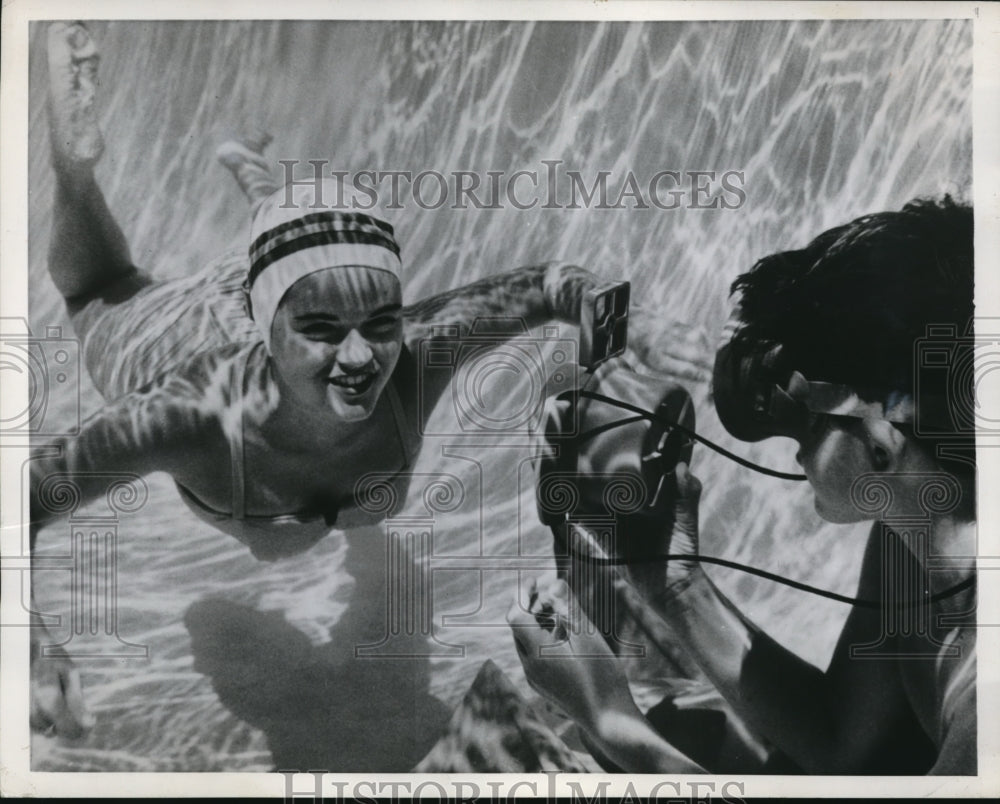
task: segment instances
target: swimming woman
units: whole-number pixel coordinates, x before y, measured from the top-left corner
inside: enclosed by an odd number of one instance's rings
[[[69,474],[85,501],[104,491],[100,471],[142,475],[155,471],[170,472],[185,503],[201,518],[246,543],[255,556],[267,561],[305,550],[333,529],[352,531],[380,520],[355,504],[356,483],[368,473],[395,474],[397,489],[404,491],[431,405],[418,405],[417,345],[435,336],[431,329],[447,324],[462,338],[480,316],[519,318],[529,328],[551,320],[579,323],[582,295],[600,281],[583,268],[559,263],[520,268],[403,307],[400,249],[392,226],[376,216],[322,206],[338,188],[325,185],[277,189],[249,151],[225,157],[255,207],[249,255],[228,255],[195,277],[159,282],[133,264],[126,239],[111,214],[92,171],[104,148],[94,106],[98,52],[83,24],[54,23],[48,33],[50,133],[56,184],[49,267],[53,282],[64,297],[92,380],[108,404],[85,423],[77,436],[59,440],[60,454],[32,462],[32,532],[53,517],[46,510],[46,477]],[[350,548],[364,554],[355,564],[384,569],[384,547],[355,537]],[[422,401],[438,399],[449,385],[445,371],[418,378]],[[61,717],[66,732],[83,718],[82,703],[75,699]],[[64,691],[79,686],[67,663],[59,684]],[[640,354],[653,355],[638,331]],[[61,716],[38,713],[51,723]]]

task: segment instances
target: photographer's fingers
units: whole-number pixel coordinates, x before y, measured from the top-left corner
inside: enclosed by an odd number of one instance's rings
[[[538,598],[538,589],[537,578],[533,576],[530,578],[529,592],[528,611],[532,611],[536,605]]]
[[[531,611],[535,616],[537,623],[546,631],[554,634],[559,638],[565,638],[565,629],[563,625],[567,611],[567,599],[571,597],[568,586],[563,579],[555,579],[547,583],[538,593],[536,601]]]
[[[573,598],[570,592],[569,587],[565,580],[561,578],[557,578],[545,586],[544,593],[547,599],[552,602],[557,610],[565,611],[568,601]]]
[[[531,645],[531,638],[528,630],[538,627],[533,616],[524,610],[519,601],[515,600],[507,611],[506,618],[512,634],[518,652],[523,658],[528,652]]]
[[[698,528],[698,511],[702,487],[701,482],[691,473],[687,464],[682,462],[677,465],[675,472],[678,495],[675,504],[675,531],[679,531],[697,540]]]
[[[677,496],[674,506],[674,521],[671,533],[668,552],[676,556],[696,556],[699,552],[699,535],[698,510],[702,487],[700,481],[690,473],[688,465],[682,462],[678,464],[675,471],[677,490]],[[666,578],[668,587],[689,577],[697,565],[697,561],[677,558],[667,561]]]
[[[567,634],[564,615],[552,612],[546,615],[536,615],[525,611],[516,601],[508,610],[506,618],[511,629],[517,650],[522,660],[538,658],[542,647],[551,648],[566,642]]]
[[[696,503],[702,491],[702,485],[700,481],[691,471],[687,463],[682,461],[677,464],[676,469],[677,485],[680,496],[687,498],[693,498]]]
[[[567,610],[568,601],[571,596],[568,586],[564,580],[557,578],[541,581],[536,577],[531,579],[529,590],[528,607],[521,607],[516,601],[508,613],[508,623],[518,608],[524,616],[519,617],[519,622],[526,622],[531,620],[551,630],[554,617],[558,614],[564,616]]]

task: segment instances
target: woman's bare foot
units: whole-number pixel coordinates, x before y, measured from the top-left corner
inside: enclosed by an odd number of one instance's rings
[[[263,155],[263,151],[273,138],[264,131],[257,130],[236,140],[225,141],[215,152],[220,163],[230,170],[251,203],[251,214],[253,214],[262,201],[278,189],[271,172],[271,166]]]
[[[55,160],[63,167],[91,168],[103,152],[103,138],[97,120],[95,102],[99,54],[96,44],[85,26],[79,22],[57,22],[50,25],[48,31],[48,52],[49,88],[48,103],[51,141]]]

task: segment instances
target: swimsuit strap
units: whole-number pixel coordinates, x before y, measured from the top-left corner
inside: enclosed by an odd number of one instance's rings
[[[407,436],[408,432],[406,413],[398,394],[395,383],[395,378],[391,378],[387,388],[387,392],[393,412],[393,416],[398,436],[403,452],[406,469],[413,465],[413,456],[410,449],[410,444]]]
[[[244,409],[246,373],[251,355],[257,346],[247,350],[242,366],[233,371],[232,399],[237,407],[238,426],[234,427],[230,439],[231,472],[232,490],[232,503],[231,510],[233,519],[241,520],[245,518],[245,477],[244,454]]]

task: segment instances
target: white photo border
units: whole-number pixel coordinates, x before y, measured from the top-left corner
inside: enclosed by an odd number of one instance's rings
[[[91,0],[85,6],[65,0],[10,0],[3,6],[0,105],[2,139],[0,226],[3,271],[0,292],[0,316],[27,316],[27,188],[28,24],[34,20],[73,18],[83,13],[89,19],[446,19],[565,20],[904,19],[967,18],[973,21],[974,57],[973,195],[976,225],[976,317],[1000,317],[1000,192],[1000,32],[1000,6],[970,2],[749,2],[518,1],[492,2],[434,0],[367,2],[224,0],[132,3],[125,0]],[[768,796],[995,796],[1000,794],[1000,666],[1000,550],[1000,497],[987,492],[1000,487],[1000,451],[981,446],[978,450],[980,555],[978,673],[979,741],[979,777],[948,777],[670,776],[686,792],[711,777],[717,791],[738,799]],[[136,797],[213,796],[283,797],[287,779],[281,774],[227,773],[47,773],[29,771],[27,628],[0,629],[0,710],[0,786],[6,796]],[[377,776],[379,783],[436,781],[452,792],[458,780],[477,785],[480,791],[520,795],[574,792],[566,783],[575,781],[589,796],[603,786],[609,798],[622,794],[630,780],[637,794],[649,793],[665,777],[561,774],[518,777],[386,774]],[[0,453],[0,530],[5,548],[21,541],[24,524],[16,519],[28,491],[21,488],[19,467]],[[323,789],[326,796],[349,790],[371,776],[328,773]],[[27,386],[5,377],[2,394],[26,400]],[[21,605],[12,583],[3,589],[3,609]],[[305,776],[295,779],[295,793],[302,795],[312,787]],[[986,404],[1000,411],[1000,389],[994,389]]]

